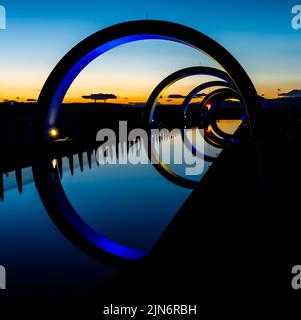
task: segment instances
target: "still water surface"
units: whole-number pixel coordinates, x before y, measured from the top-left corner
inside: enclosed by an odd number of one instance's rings
[[[0,265],[4,265],[7,270],[7,291],[16,294],[33,294],[38,291],[40,295],[56,293],[60,295],[84,292],[113,273],[113,269],[94,260],[77,249],[56,227],[45,210],[34,185],[31,168],[22,169],[23,185],[23,192],[19,194],[15,181],[15,177],[13,171],[4,177],[4,188],[5,198],[0,204]],[[92,156],[92,167],[89,166],[86,153],[84,153],[84,165],[81,171],[78,156],[74,154],[74,175],[70,172],[68,159],[63,157],[63,176],[61,182],[69,199],[82,218],[97,231],[109,238],[122,244],[135,248],[149,251],[156,242],[164,230],[192,191],[175,185],[161,176],[152,165],[98,165],[94,152]],[[220,150],[205,144],[206,151],[217,156]],[[200,179],[210,164],[205,162],[205,171],[193,179]]]

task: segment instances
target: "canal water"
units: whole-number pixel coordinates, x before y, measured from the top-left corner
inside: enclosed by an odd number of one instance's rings
[[[16,295],[33,295],[37,293],[41,296],[55,294],[59,296],[63,295],[82,294],[115,272],[113,268],[94,260],[78,249],[59,231],[47,213],[40,199],[33,180],[31,167],[22,169],[23,186],[21,195],[16,185],[15,172],[10,172],[4,176],[4,199],[0,204],[0,265],[6,266],[7,274],[7,291]],[[154,245],[169,223],[190,194],[191,190],[176,185],[166,179],[150,164],[139,165],[125,164],[111,164],[99,165],[95,152],[93,152],[91,166],[88,161],[87,153],[83,153],[83,167],[81,168],[78,155],[73,155],[74,165],[74,171],[72,175],[68,159],[63,157],[63,171],[61,182],[66,194],[73,206],[84,220],[97,231],[103,235],[121,244],[138,249],[149,251]],[[205,143],[205,152],[218,157],[220,150]],[[206,162],[202,173],[191,178],[199,181],[210,165]],[[174,166],[173,170],[183,175],[183,166]],[[137,143],[129,148],[135,155]],[[168,137],[162,140],[162,145],[172,139]],[[179,142],[180,137],[173,137],[176,146]]]

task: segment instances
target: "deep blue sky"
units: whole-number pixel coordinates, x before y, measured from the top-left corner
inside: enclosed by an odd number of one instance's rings
[[[229,1],[216,0],[212,1],[194,1],[190,0],[174,1],[157,0],[149,1],[127,0],[94,1],[88,0],[80,2],[65,0],[54,0],[46,2],[30,0],[25,1],[9,0],[2,0],[1,4],[5,6],[7,11],[7,30],[0,30],[0,99],[6,95],[11,98],[16,94],[22,96],[30,94],[35,97],[51,70],[63,55],[79,41],[97,30],[116,23],[129,20],[144,19],[147,11],[151,19],[159,19],[172,21],[184,24],[202,31],[221,43],[240,61],[256,84],[260,93],[272,94],[278,88],[285,90],[301,88],[300,72],[301,68],[301,31],[291,29],[291,9],[294,4],[298,4],[298,0],[294,1],[281,0],[277,1],[264,0],[244,1],[233,0]]]

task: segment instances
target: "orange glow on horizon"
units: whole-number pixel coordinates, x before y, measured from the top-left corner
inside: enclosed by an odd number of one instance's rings
[[[34,102],[38,100],[39,95],[40,91],[36,89],[35,90],[22,88],[11,90],[13,89],[5,90],[5,87],[4,90],[1,90],[0,102],[4,102],[5,100],[25,103],[28,102]],[[119,91],[121,94],[116,95],[118,99],[107,100],[107,103],[131,104],[144,103],[146,102],[152,90],[138,90],[138,92],[134,93],[132,88],[127,91],[132,93],[130,94],[126,94],[127,90],[123,88]],[[271,99],[280,98],[279,93],[283,92],[287,92],[291,91],[295,87],[281,86],[283,90],[279,91],[273,87],[263,86],[257,89],[258,95],[264,97],[262,98]],[[83,99],[82,96],[87,94],[87,90],[80,89],[72,92],[68,92],[64,99],[63,103],[93,103],[93,100]],[[169,99],[167,94],[165,93],[162,99],[159,99],[159,102],[165,104],[171,104],[173,105],[182,104],[183,100],[181,99]],[[177,92],[185,95],[184,89],[181,93],[181,88],[177,88]],[[118,91],[116,90],[109,89],[105,90],[113,93]],[[204,105],[210,110],[212,104],[208,104]],[[197,102],[202,100],[202,98],[198,98],[193,102]],[[96,102],[105,102],[100,100],[99,100]]]

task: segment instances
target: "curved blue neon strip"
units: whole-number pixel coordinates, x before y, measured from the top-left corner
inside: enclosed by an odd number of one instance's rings
[[[66,217],[72,224],[74,228],[87,238],[87,239],[98,247],[114,255],[124,258],[133,260],[137,260],[144,257],[148,254],[142,250],[138,250],[126,247],[108,239],[95,231],[78,216],[72,213],[64,211]]]
[[[168,40],[176,42],[182,42],[176,39],[163,36],[148,34],[150,35],[137,35],[129,36],[111,41],[93,50],[76,63],[69,71],[61,82],[55,93],[51,102],[48,114],[48,128],[46,128],[46,135],[50,127],[55,127],[58,114],[61,104],[70,86],[74,80],[85,67],[91,62],[102,54],[114,48],[127,43],[141,40],[156,39]],[[95,231],[87,224],[82,220],[80,216],[65,209],[64,212],[65,216],[72,225],[77,230],[91,242],[100,248],[114,255],[124,258],[135,260],[141,259],[147,255],[147,253],[143,251],[129,248],[125,246],[121,245],[102,236]]]
[[[55,93],[51,102],[48,115],[48,123],[49,127],[46,130],[46,135],[47,135],[49,128],[55,127],[58,114],[61,104],[69,88],[74,80],[85,67],[95,59],[104,53],[112,49],[125,44],[136,41],[143,40],[167,40],[175,42],[185,43],[174,38],[163,36],[149,34],[143,35],[134,35],[125,37],[108,42],[95,49],[89,53],[76,63],[70,70],[66,75],[60,84]]]

